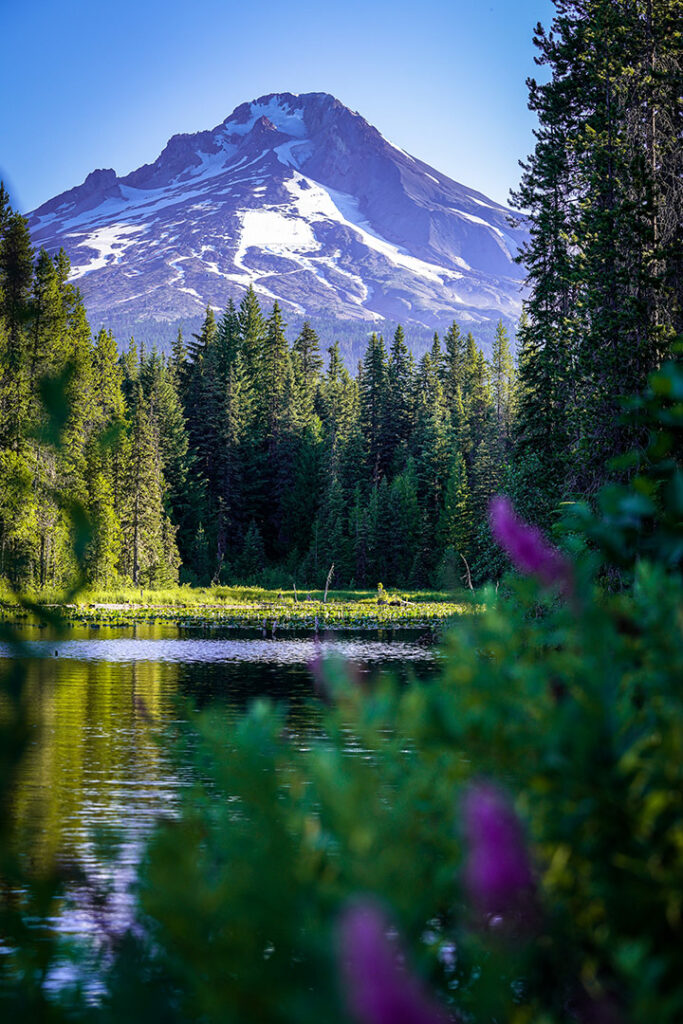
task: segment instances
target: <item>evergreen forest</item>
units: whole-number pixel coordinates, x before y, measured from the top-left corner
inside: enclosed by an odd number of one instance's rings
[[[323,353],[314,326],[306,322],[291,346],[278,304],[264,311],[252,289],[217,317],[209,307],[200,334],[176,339],[169,358],[131,342],[122,355],[107,329],[93,337],[64,253],[33,252],[26,222],[10,205],[4,189],[0,198],[0,465],[4,485],[0,500],[0,574],[14,585],[62,587],[74,574],[70,515],[75,501],[91,527],[84,563],[87,582],[105,586],[117,582],[154,587],[176,582],[320,586],[334,564],[335,585],[452,586],[498,578],[503,565],[488,535],[486,512],[491,496],[505,490],[528,518],[547,527],[560,503],[595,494],[638,434],[619,419],[622,399],[641,390],[681,329],[683,274],[681,247],[680,42],[675,3],[604,5],[599,18],[582,18],[577,3],[560,3],[553,33],[536,28],[537,60],[547,81],[529,81],[530,108],[538,114],[537,147],[526,163],[514,202],[531,220],[530,240],[521,254],[531,288],[515,342],[499,322],[488,361],[473,336],[450,324],[416,365],[402,327],[389,339],[371,334],[363,359],[352,374],[343,364],[337,343]],[[63,413],[44,406],[51,381],[63,398]]]
[[[121,349],[107,328],[93,335],[64,253],[34,252],[26,221],[0,193],[0,581],[14,593],[0,620],[0,1019],[51,1024],[310,1024],[680,1024],[683,1016],[683,25],[681,0],[553,0],[552,26],[534,30],[538,75],[526,84],[538,127],[513,202],[531,230],[521,254],[529,288],[515,338],[499,321],[489,359],[473,334],[447,324],[419,361],[411,355],[409,330],[369,337],[363,360],[351,369],[307,321],[290,340],[280,307],[264,308],[252,288],[218,313],[209,307],[199,333]],[[286,689],[268,688],[261,651],[286,645],[275,633],[253,637],[267,684],[240,701],[222,677],[236,634],[177,621],[172,641],[220,648],[215,696],[202,660],[192,677],[184,661],[165,718],[160,673],[139,641],[171,632],[167,622],[118,625],[145,657],[79,664],[77,628],[62,606],[84,587],[246,584],[317,589],[331,580],[341,586],[382,588],[463,590],[434,650],[432,629],[413,645],[430,660],[428,677],[397,678],[344,658],[307,615],[304,699],[287,690],[291,663],[277,665]],[[99,783],[114,810],[77,834],[87,857],[39,859],[30,845],[42,819],[60,823],[73,809],[40,796],[61,777],[93,807]],[[155,818],[145,826],[140,767],[171,748],[175,766],[154,779]],[[115,783],[112,737],[132,752]],[[82,619],[89,645],[102,644],[107,626]],[[23,806],[29,817],[22,848],[15,826]]]
[[[201,332],[185,346],[179,334],[171,357],[139,350],[133,339],[122,357],[106,329],[92,339],[79,293],[69,284],[66,256],[39,253],[35,266],[23,218],[9,212],[4,220],[5,288],[5,362],[2,384],[3,438],[2,573],[15,585],[61,587],[73,574],[70,507],[77,498],[92,527],[84,564],[88,583],[106,585],[121,581],[150,588],[177,582],[270,582],[275,585],[317,586],[334,564],[337,584],[425,586],[440,572],[451,585],[461,574],[455,561],[460,554],[480,573],[488,552],[483,524],[489,499],[501,485],[512,441],[516,381],[507,333],[500,323],[490,366],[471,335],[463,336],[455,323],[416,366],[399,326],[388,351],[383,338],[373,334],[354,378],[343,365],[335,344],[324,362],[315,330],[307,322],[290,348],[277,303],[266,318],[251,288],[236,309],[232,302],[217,322],[209,308]],[[57,439],[47,437],[48,411],[41,398],[49,382],[61,382],[67,411]]]
[[[0,515],[0,575],[20,587],[62,587],[74,574],[70,521],[75,501],[91,530],[83,563],[87,583],[155,586],[177,582],[320,586],[334,565],[335,585],[452,586],[498,578],[504,565],[489,538],[485,514],[492,495],[504,490],[526,516],[547,528],[560,503],[594,495],[614,469],[613,460],[639,439],[620,417],[623,397],[641,391],[680,331],[683,283],[680,30],[674,2],[603,4],[599,16],[583,17],[581,3],[561,2],[552,33],[537,27],[535,41],[544,82],[529,81],[529,106],[538,115],[537,146],[525,164],[514,203],[531,221],[530,239],[521,255],[530,291],[515,340],[499,322],[488,361],[472,335],[451,324],[416,364],[401,326],[389,340],[372,333],[362,360],[351,374],[336,343],[323,353],[314,326],[306,322],[291,346],[278,304],[265,311],[252,288],[218,315],[208,307],[200,334],[175,339],[171,356],[130,343],[122,354],[106,328],[93,337],[64,253],[33,252],[26,222],[0,193]],[[49,390],[62,396],[62,412],[44,405]]]

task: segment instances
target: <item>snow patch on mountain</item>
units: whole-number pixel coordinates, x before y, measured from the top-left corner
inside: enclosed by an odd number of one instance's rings
[[[143,226],[116,223],[101,227],[87,235],[85,239],[76,243],[77,247],[95,251],[97,255],[85,264],[72,266],[71,279],[77,279],[88,273],[106,266],[111,262],[120,262],[126,249],[132,244],[132,237],[140,232],[145,230]],[[78,233],[66,237],[79,238]]]
[[[296,138],[279,146],[275,147],[274,151],[277,156],[278,160],[286,166],[299,167],[301,161],[310,153],[311,147],[310,141],[305,139]]]
[[[255,209],[241,212],[242,226],[240,245],[234,261],[240,265],[243,254],[250,248],[255,248],[263,252],[286,256],[321,248],[315,238],[310,224],[301,218],[290,216],[275,209]]]
[[[486,228],[487,230],[495,233],[502,239],[504,236],[500,228],[490,224],[482,218],[468,213],[461,210],[456,211],[457,215],[465,218],[469,220],[473,223],[480,224]]]
[[[251,284],[265,301],[278,300],[286,312],[373,321],[386,317],[441,328],[453,318],[473,322],[516,316],[520,309],[522,272],[512,259],[526,236],[524,226],[510,226],[508,210],[424,164],[387,140],[361,117],[327,94],[278,93],[241,105],[214,130],[173,137],[156,160],[119,179],[113,170],[94,170],[83,184],[46,203],[29,217],[34,241],[52,251],[64,245],[91,316],[104,323],[112,309],[131,323],[199,316],[207,304],[220,308]]]
[[[259,119],[265,118],[276,128],[284,133],[295,136],[303,136],[305,131],[303,106],[292,109],[290,105],[284,101],[281,96],[274,95],[266,99],[257,100],[249,104],[249,112],[244,121],[238,120],[242,108],[238,108],[224,123],[227,136],[246,135],[252,130]]]
[[[326,188],[302,176],[296,176],[284,183],[294,198],[299,215],[310,222],[333,221],[350,229],[366,247],[379,253],[395,266],[403,268],[441,285],[446,277],[455,280],[463,275],[414,257],[404,250],[381,237],[363,217],[358,202],[354,197],[330,188]]]

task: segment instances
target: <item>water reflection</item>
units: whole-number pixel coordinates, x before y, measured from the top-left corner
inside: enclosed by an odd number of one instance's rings
[[[317,640],[313,638],[277,639],[219,639],[207,638],[185,639],[129,638],[110,639],[40,640],[26,640],[23,656],[33,659],[64,658],[82,661],[135,662],[139,661],[197,663],[222,662],[271,663],[279,665],[306,664],[319,653],[324,655],[331,652],[350,660],[381,664],[390,661],[431,661],[433,657],[431,650],[414,642],[395,640],[386,641],[362,638]],[[15,651],[9,645],[0,643],[0,657],[12,657]]]
[[[38,866],[55,858],[76,859],[93,869],[99,860],[95,840],[98,833],[122,829],[128,841],[147,832],[154,817],[168,806],[172,807],[179,782],[178,767],[158,739],[160,728],[172,719],[177,680],[160,664],[149,662],[126,665],[97,662],[55,661],[36,660],[27,663],[27,698],[30,704],[34,736],[21,772],[14,799],[18,843]]]
[[[287,702],[291,731],[307,746],[320,714],[307,664],[317,651],[336,652],[359,663],[367,675],[387,668],[403,678],[433,672],[433,653],[419,644],[417,633],[348,635],[318,643],[309,637],[262,638],[261,633],[192,636],[189,631],[167,625],[133,630],[72,630],[69,639],[26,631],[22,653],[27,675],[26,697],[30,708],[33,738],[14,791],[15,841],[38,871],[58,859],[79,864],[90,880],[114,893],[110,905],[121,922],[130,918],[130,888],[146,838],[159,815],[173,815],[181,787],[192,782],[192,769],[175,748],[168,728],[186,722],[193,706],[217,705],[229,721],[257,695]],[[72,887],[72,907],[60,917],[59,928],[82,933],[99,928],[85,891]],[[102,840],[114,839],[114,847],[106,851]],[[12,650],[0,647],[0,656],[7,657]]]

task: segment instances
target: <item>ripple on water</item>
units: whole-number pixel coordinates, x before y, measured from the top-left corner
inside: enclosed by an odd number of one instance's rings
[[[188,636],[165,629],[138,630],[138,635],[79,635],[49,639],[24,630],[20,651],[26,670],[26,687],[33,736],[13,792],[16,843],[37,864],[49,864],[54,858],[79,864],[88,880],[87,885],[69,885],[66,902],[51,923],[60,931],[78,935],[95,935],[104,927],[116,933],[134,919],[134,884],[137,868],[149,835],[159,818],[175,816],[184,789],[196,780],[196,766],[183,745],[173,744],[174,729],[189,722],[192,708],[214,707],[228,725],[258,696],[284,704],[292,742],[307,750],[319,734],[321,706],[315,699],[309,663],[317,656],[335,655],[355,662],[370,679],[386,668],[401,679],[432,676],[438,654],[418,642],[420,631],[363,635],[345,633],[323,638],[303,637]],[[346,750],[351,757],[364,756],[364,750],[350,733]],[[17,657],[18,647],[1,644],[0,658]],[[100,888],[108,894],[104,904],[92,894]],[[59,972],[52,981],[60,987]]]
[[[59,657],[84,661],[130,662],[143,661],[189,663],[241,662],[281,665],[306,664],[319,654],[324,656],[334,654],[349,660],[376,663],[391,661],[431,661],[434,657],[434,651],[417,643],[393,640],[389,642],[373,639],[274,639],[140,639],[127,637],[112,639],[77,639],[60,641],[30,640],[22,643],[22,658],[50,658]],[[17,649],[3,642],[0,646],[0,658],[16,657]]]

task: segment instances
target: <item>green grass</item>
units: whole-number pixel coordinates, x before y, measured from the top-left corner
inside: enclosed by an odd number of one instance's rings
[[[201,625],[257,625],[277,623],[278,627],[316,627],[337,628],[357,628],[381,626],[430,625],[466,611],[468,606],[464,599],[448,592],[385,590],[380,601],[376,590],[331,590],[325,605],[322,590],[299,591],[297,600],[293,590],[269,590],[253,586],[224,586],[202,587],[179,586],[160,590],[149,590],[127,587],[95,588],[79,592],[76,604],[64,605],[63,594],[48,590],[23,595],[37,603],[60,606],[67,620],[116,626],[139,622],[183,622]],[[7,587],[0,590],[0,618],[6,621],[26,620],[33,617],[22,608]]]

